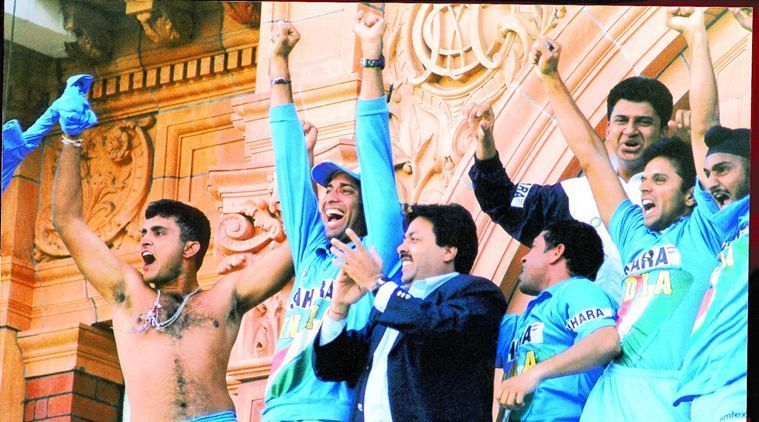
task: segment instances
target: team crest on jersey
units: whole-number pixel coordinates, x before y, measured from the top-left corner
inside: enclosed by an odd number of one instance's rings
[[[519,183],[516,187],[515,192],[512,199],[511,204],[512,207],[523,208],[525,200],[533,184],[529,183]]]
[[[570,331],[576,331],[577,328],[590,321],[603,318],[613,318],[613,313],[611,308],[589,308],[578,313],[567,321],[565,326]]]
[[[625,275],[636,272],[674,266],[679,266],[681,263],[681,257],[677,248],[673,245],[669,245],[659,246],[652,248],[641,253],[631,262],[624,267]]]
[[[518,347],[524,344],[531,343],[543,343],[543,335],[544,323],[536,322],[525,328],[523,332],[511,342],[509,349],[507,361],[513,360]]]

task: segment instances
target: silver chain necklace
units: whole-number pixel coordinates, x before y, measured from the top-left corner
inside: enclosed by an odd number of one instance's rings
[[[200,291],[200,285],[195,290],[185,296],[184,297],[182,302],[173,315],[168,319],[162,322],[158,321],[158,310],[163,306],[159,304],[161,293],[160,289],[157,290],[157,296],[153,305],[149,311],[141,314],[138,320],[141,322],[141,326],[132,331],[138,333],[143,333],[152,327],[159,331],[164,331],[169,326],[176,321],[191,297]]]

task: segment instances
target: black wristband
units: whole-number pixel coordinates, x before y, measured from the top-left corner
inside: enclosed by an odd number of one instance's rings
[[[361,66],[365,68],[377,68],[384,69],[385,65],[385,59],[383,55],[379,55],[381,56],[377,59],[373,59],[363,58],[361,60]]]
[[[278,78],[274,78],[271,80],[271,84],[272,86],[277,85],[282,85],[291,84],[291,80],[283,78],[284,77],[276,77]]]

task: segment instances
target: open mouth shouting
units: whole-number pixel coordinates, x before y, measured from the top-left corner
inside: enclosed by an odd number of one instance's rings
[[[621,152],[628,154],[637,154],[641,152],[643,145],[643,143],[641,139],[637,137],[633,138],[629,138],[620,143],[621,148]]]
[[[732,196],[727,190],[716,188],[718,189],[712,189],[710,192],[714,200],[720,208],[725,206],[732,201]]]
[[[345,211],[335,208],[326,208],[324,212],[325,217],[326,221],[326,225],[328,229],[333,230],[337,229],[342,223],[345,217]]]
[[[648,198],[645,198],[641,200],[641,206],[643,210],[644,218],[650,218],[653,214],[656,207],[656,206],[652,200]]]
[[[143,267],[143,271],[147,270],[156,260],[155,256],[150,252],[148,251],[142,251],[141,255],[144,263]]]

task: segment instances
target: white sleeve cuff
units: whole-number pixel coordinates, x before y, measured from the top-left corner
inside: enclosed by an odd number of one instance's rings
[[[387,282],[379,288],[376,295],[375,294],[374,307],[379,311],[383,313],[386,308],[390,298],[391,298],[392,294],[399,286],[395,283],[390,281]]]
[[[328,344],[339,336],[347,324],[347,318],[344,318],[338,321],[332,319],[328,310],[326,315],[323,319],[321,327],[321,332],[319,344],[321,346]]]

